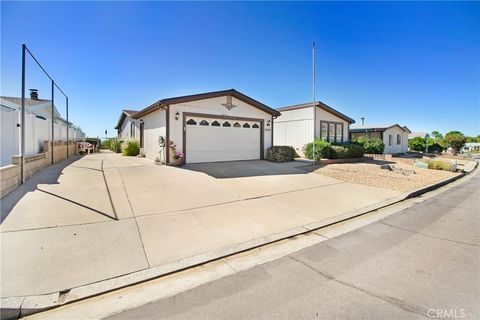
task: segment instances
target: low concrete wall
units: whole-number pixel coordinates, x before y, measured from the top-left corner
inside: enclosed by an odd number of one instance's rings
[[[18,187],[21,183],[21,156],[13,156],[11,165],[0,167],[0,198],[2,198]],[[48,166],[52,163],[51,158],[52,154],[51,143],[48,141],[44,141],[44,152],[25,157],[25,180],[29,179],[33,175],[40,170]],[[63,160],[67,158],[67,142],[62,141],[54,142],[53,151],[54,163]],[[69,150],[69,155],[77,154],[76,142],[70,141],[68,146]]]

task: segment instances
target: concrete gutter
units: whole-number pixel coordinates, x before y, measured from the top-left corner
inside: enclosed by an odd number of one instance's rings
[[[29,315],[102,294],[185,270],[218,260],[249,250],[297,236],[360,216],[411,198],[417,197],[461,178],[478,168],[478,162],[472,161],[465,166],[464,172],[456,176],[445,179],[433,184],[405,193],[382,202],[327,219],[289,229],[282,232],[245,242],[239,243],[163,265],[105,280],[61,291],[48,294],[20,297],[13,297],[0,299],[1,320],[16,319],[23,316]]]

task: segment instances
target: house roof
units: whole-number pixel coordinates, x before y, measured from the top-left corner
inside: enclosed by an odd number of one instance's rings
[[[274,116],[279,116],[280,112],[234,89],[225,90],[205,93],[190,95],[168,98],[159,100],[151,105],[145,108],[134,115],[133,118],[137,119],[149,113],[168,105],[200,100],[214,98],[224,96],[231,96],[236,98],[257,108]]]
[[[349,132],[353,133],[374,132],[382,132],[386,131],[386,130],[396,126],[403,130],[404,131],[410,133],[410,131],[407,126],[403,126],[403,127],[398,124],[385,124],[381,125],[358,125],[350,126]]]
[[[352,123],[356,123],[354,122],[356,121],[335,109],[320,101],[314,101],[316,102],[312,102],[294,105],[277,108],[277,110],[281,112],[284,111],[294,110],[299,109],[311,107],[315,106],[320,108],[325,111],[330,113],[346,121],[351,124]]]
[[[126,117],[133,117],[139,111],[133,110],[124,109],[121,114],[116,126],[115,125],[115,129],[119,129],[121,126]]]
[[[425,138],[430,136],[428,132],[413,132],[409,134],[409,139],[410,139],[418,137]]]
[[[35,99],[25,98],[25,105],[28,106],[32,106],[45,103],[50,102],[50,100],[42,99]],[[22,102],[22,100],[20,97],[16,97],[0,96],[0,98],[10,102],[19,106],[21,106]]]

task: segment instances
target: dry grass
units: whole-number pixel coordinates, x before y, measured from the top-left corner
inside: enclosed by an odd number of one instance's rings
[[[460,174],[452,172],[437,170],[414,168],[413,166],[399,162],[369,161],[364,163],[344,164],[337,164],[325,165],[314,172],[320,174],[341,180],[359,184],[389,189],[404,192],[410,191],[439,181]],[[381,164],[388,164],[392,164],[397,168],[401,168],[405,170],[414,170],[415,174],[405,175],[402,173],[379,168]]]

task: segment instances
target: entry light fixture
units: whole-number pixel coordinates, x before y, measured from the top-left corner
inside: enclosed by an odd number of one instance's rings
[[[267,123],[267,127],[269,127],[271,123],[271,120],[268,120]]]
[[[178,120],[180,116],[180,113],[178,112],[176,112],[175,116],[175,120]]]

